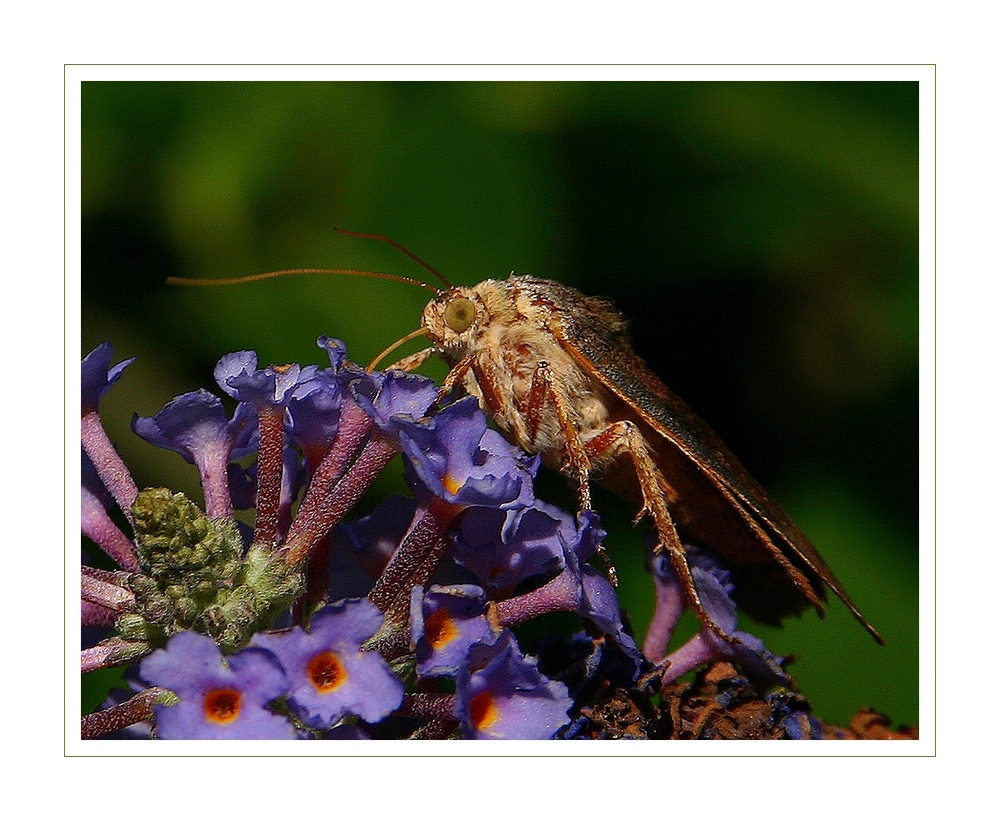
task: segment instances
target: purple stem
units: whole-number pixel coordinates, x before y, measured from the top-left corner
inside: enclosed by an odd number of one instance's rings
[[[211,519],[225,518],[232,519],[233,513],[228,474],[228,466],[231,443],[227,440],[223,446],[214,442],[212,447],[200,449],[192,454],[198,469],[203,490],[206,515]]]
[[[133,543],[115,524],[97,497],[84,486],[81,490],[81,529],[83,534],[95,543],[113,560],[123,569],[135,572],[141,569],[135,554]]]
[[[81,600],[81,622],[82,626],[95,625],[112,625],[121,613],[120,609],[110,609],[106,606],[88,601],[84,596]],[[120,590],[124,590],[124,585],[129,574],[121,571],[111,571],[94,568],[85,565],[81,566],[82,586],[84,586],[90,581],[100,582]]]
[[[426,584],[450,546],[445,534],[450,523],[463,509],[435,497],[427,507],[416,513],[418,517],[376,582],[368,598],[385,613],[392,611],[394,616],[402,606],[402,612],[408,612],[410,592],[414,586]],[[406,602],[398,607],[393,606],[402,597]]]
[[[291,527],[285,544],[286,560],[289,564],[297,565],[309,558],[316,546],[356,503],[381,471],[398,452],[398,446],[377,433],[370,438],[349,470],[344,474],[344,466],[371,427],[370,419],[364,432],[353,428],[345,432],[345,441],[341,443],[339,434],[329,454],[321,463],[315,474]]]
[[[656,593],[655,610],[643,644],[643,653],[651,662],[660,663],[666,659],[669,645],[687,603],[684,587],[669,557],[655,555],[655,551],[647,555]],[[691,652],[691,648],[685,645],[685,653]]]
[[[263,405],[258,408],[259,443],[258,456],[258,479],[255,526],[253,544],[272,546],[276,544],[277,538],[284,455],[284,437],[283,430],[284,408]]]
[[[685,674],[704,664],[719,658],[718,645],[712,642],[703,629],[685,644],[669,655],[664,660],[668,665],[661,680],[661,686],[671,683]]]
[[[153,706],[170,696],[169,691],[155,687],[141,691],[124,702],[104,710],[83,716],[81,720],[81,738],[85,740],[94,739],[143,721],[151,721],[154,716]]]
[[[138,493],[138,489],[125,464],[111,442],[104,429],[97,411],[92,411],[82,416],[81,423],[81,436],[82,446],[91,460],[101,480],[129,521],[133,521],[131,507]]]
[[[115,622],[119,614],[104,607],[82,600],[81,603],[81,626],[112,626]]]
[[[81,577],[81,596],[82,600],[108,609],[121,614],[135,605],[135,597],[132,592],[111,582],[96,578],[84,573]]]
[[[687,604],[680,584],[675,577],[669,580],[662,578],[659,574],[654,574],[654,581],[656,592],[656,603],[654,613],[643,644],[643,654],[653,662],[659,662],[666,656],[669,642]]]
[[[499,617],[502,625],[512,627],[546,613],[557,611],[577,611],[582,605],[582,589],[578,573],[567,567],[557,576],[541,587],[527,593],[504,600],[497,603]]]

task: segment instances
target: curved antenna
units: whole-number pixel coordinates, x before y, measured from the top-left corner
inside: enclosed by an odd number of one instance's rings
[[[334,231],[350,236],[365,239],[372,239],[383,242],[389,245],[403,253],[412,259],[436,277],[450,289],[454,286],[437,270],[414,253],[386,236],[372,233],[357,232],[352,230],[334,227]]]
[[[203,286],[230,285],[244,283],[290,275],[305,274],[325,274],[359,276],[374,278],[379,278],[401,282],[417,286],[439,294],[440,290],[429,284],[409,277],[372,271],[348,269],[301,268],[294,268],[255,274],[232,278],[208,279],[169,276],[165,282],[172,285]]]

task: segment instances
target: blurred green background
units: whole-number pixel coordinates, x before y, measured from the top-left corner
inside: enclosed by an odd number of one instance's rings
[[[86,82],[82,91],[82,351],[110,339],[118,358],[139,357],[102,405],[103,416],[140,485],[165,485],[200,496],[192,467],[137,440],[127,428],[132,411],[151,416],[173,395],[199,387],[215,388],[211,368],[225,351],[255,349],[263,362],[326,362],[314,342],[321,333],[343,338],[355,360],[363,362],[417,325],[426,292],[391,282],[330,277],[298,277],[224,288],[167,287],[166,276],[229,277],[299,266],[356,267],[426,277],[420,267],[385,245],[338,235],[333,226],[386,234],[424,258],[457,284],[531,272],[613,300],[632,321],[634,345],[657,373],[695,408],[803,527],[889,645],[879,648],[836,600],[823,621],[811,613],[774,631],[746,623],[774,652],[799,657],[791,670],[820,717],[842,723],[865,704],[904,724],[917,723],[918,403],[917,84],[900,82],[520,83],[442,82]],[[640,637],[651,615],[651,588],[642,568],[641,530],[630,527],[631,511],[606,493],[597,495],[625,606]],[[542,478],[540,494],[573,506],[565,481]],[[380,482],[379,493],[397,488],[398,476]]]

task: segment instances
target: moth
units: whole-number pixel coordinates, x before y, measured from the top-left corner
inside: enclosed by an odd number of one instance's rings
[[[827,587],[837,595],[879,644],[885,641],[863,615],[809,539],[706,424],[657,377],[631,347],[625,320],[609,301],[585,295],[559,282],[523,275],[455,287],[424,261],[386,237],[337,229],[343,233],[387,242],[412,257],[447,284],[423,309],[420,327],[383,351],[376,363],[408,340],[425,336],[430,345],[389,367],[413,371],[433,355],[443,358],[450,367],[441,389],[442,397],[460,389],[477,398],[499,429],[512,443],[568,476],[577,485],[581,510],[591,508],[591,480],[626,498],[638,510],[636,521],[648,516],[656,532],[656,551],[665,552],[683,585],[689,604],[706,627],[728,639],[707,613],[699,597],[686,556],[685,542],[701,545],[721,556],[732,569],[734,597],[742,612],[772,625],[811,606],[822,616]],[[432,287],[410,278],[376,272],[336,269],[325,272],[376,276]],[[324,272],[320,269],[298,269],[246,277],[242,281],[291,273]]]

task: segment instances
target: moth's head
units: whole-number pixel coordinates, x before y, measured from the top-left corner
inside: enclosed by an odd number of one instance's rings
[[[443,292],[426,306],[423,312],[421,324],[430,340],[436,345],[450,351],[464,351],[475,338],[481,329],[489,320],[489,311],[480,291],[485,282],[476,287],[456,286]]]

